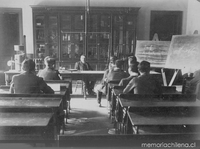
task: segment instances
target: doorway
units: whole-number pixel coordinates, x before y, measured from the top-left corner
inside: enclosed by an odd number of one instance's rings
[[[9,68],[7,65],[7,61],[11,59],[11,57],[13,57],[15,53],[14,50],[14,45],[19,45],[21,40],[23,36],[22,31],[22,9],[18,8],[0,8],[0,70],[8,70]]]
[[[15,53],[14,50],[14,45],[19,45],[23,38],[22,25],[22,9],[20,8],[0,8],[0,85],[3,84],[5,84],[5,77],[4,72],[10,69],[11,68],[7,66],[7,61],[11,59],[11,57],[13,57]]]

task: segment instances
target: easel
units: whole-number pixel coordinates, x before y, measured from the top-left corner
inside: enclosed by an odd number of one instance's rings
[[[173,83],[180,69],[175,69],[175,71],[171,80],[168,86],[172,86]],[[193,34],[198,34],[198,30],[195,30]],[[166,85],[165,83],[164,86]],[[183,87],[184,87],[184,86],[183,85]]]
[[[170,82],[169,85],[167,85],[166,75],[164,71],[164,68],[161,68],[161,72],[163,83],[164,86],[172,86],[173,83],[179,71],[179,69],[176,69]],[[159,38],[157,33],[155,33],[153,37],[152,41],[159,41]]]
[[[166,76],[163,68],[161,68],[161,72],[163,81],[163,85],[166,86],[167,86]],[[159,41],[158,34],[156,32],[153,37],[152,41]]]

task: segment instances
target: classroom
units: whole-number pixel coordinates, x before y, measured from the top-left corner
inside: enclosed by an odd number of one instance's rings
[[[177,143],[183,142],[191,147],[198,147],[200,135],[200,33],[200,0],[65,0],[0,0],[0,135],[0,146],[21,148],[32,147],[37,147],[96,148],[144,148],[143,143],[164,143],[157,146],[166,147],[167,142],[172,142],[171,147],[177,147]]]

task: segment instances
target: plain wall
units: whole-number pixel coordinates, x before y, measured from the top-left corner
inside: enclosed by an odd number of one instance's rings
[[[149,40],[150,26],[150,13],[152,10],[169,11],[183,11],[182,34],[186,34],[191,32],[198,27],[198,31],[199,29],[199,20],[195,17],[191,17],[191,16],[197,12],[199,13],[200,9],[199,2],[196,2],[196,0],[90,0],[90,6],[109,7],[141,7],[139,11],[137,27],[137,39],[142,40]],[[0,7],[18,8],[22,8],[22,10],[23,34],[26,35],[26,41],[27,53],[33,53],[33,33],[32,10],[30,6],[31,5],[35,5],[58,6],[85,6],[86,2],[86,0],[0,0]],[[190,18],[189,20],[194,23],[188,23],[188,17],[190,17]],[[192,2],[188,4],[188,1],[194,1]],[[198,21],[197,25],[193,25],[196,24],[197,19]],[[194,4],[195,8],[193,11]],[[199,5],[195,5],[196,3]]]
[[[188,9],[187,18],[188,18],[186,23],[187,23],[186,27],[187,26],[186,30],[187,34],[193,34],[195,30],[197,30],[199,35],[200,33],[200,18],[199,20],[200,16],[200,2],[199,2],[196,0],[189,0],[188,5]]]

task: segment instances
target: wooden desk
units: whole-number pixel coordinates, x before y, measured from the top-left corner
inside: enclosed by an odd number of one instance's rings
[[[50,121],[50,120],[53,116],[53,113],[13,113],[9,112],[11,113],[0,113],[0,117],[1,121],[0,122],[0,127],[4,127],[11,126],[11,127],[18,126],[23,126],[32,127],[37,126],[42,127],[47,126]]]
[[[32,94],[0,94],[0,112],[33,112],[37,113],[46,112],[50,112],[54,114],[54,123],[56,127],[56,130],[55,130],[59,135],[60,131],[60,126],[64,127],[63,128],[63,132],[64,134],[65,125],[63,107],[63,102],[62,95],[54,95],[56,94],[51,95],[41,94],[42,95]]]
[[[83,80],[87,78],[91,81],[95,81],[100,80],[103,78],[104,71],[73,71],[65,70],[61,70],[59,71],[63,79],[71,78],[73,80]],[[86,92],[85,87],[83,93],[84,98],[86,98]]]
[[[185,114],[181,115],[177,113],[175,114],[166,115],[163,113],[147,113],[143,114],[141,113],[137,113],[127,112],[129,122],[127,122],[127,130],[130,130],[131,128],[132,127],[135,133],[135,134],[139,134],[139,130],[141,126],[173,126],[184,126],[182,125],[189,126],[200,126],[200,121],[199,114],[193,115],[189,115]],[[172,133],[174,132],[169,132]],[[131,123],[131,127],[130,125]],[[196,131],[198,131],[197,129]],[[180,131],[179,133],[181,133]]]
[[[6,71],[4,72],[5,76],[5,82],[7,86],[9,86],[12,79],[12,76],[18,74],[22,73],[20,71],[12,70],[8,70],[10,71]],[[70,84],[70,82],[73,83],[71,82],[70,77],[66,77],[65,81],[68,81]],[[66,75],[65,71],[61,71],[63,76],[65,76]],[[63,81],[61,80],[55,80],[58,81]],[[70,86],[72,90],[72,83],[71,86]],[[70,93],[72,91],[71,89]]]
[[[50,139],[53,140],[57,134],[55,134],[55,132],[51,123],[53,115],[53,113],[33,113],[29,112],[29,113],[24,112],[12,113],[14,112],[10,112],[8,113],[0,113],[0,120],[1,118],[0,125],[1,130],[0,137],[1,135],[0,139],[3,140],[21,140],[20,135],[24,135],[23,134],[30,136],[31,136],[38,134],[41,136],[38,136],[38,140],[46,140]],[[16,135],[16,133],[19,133],[19,136]],[[26,140],[25,137],[24,140]]]
[[[35,108],[37,109],[33,112],[39,112],[39,110],[51,109],[51,112],[56,112],[62,109],[62,99],[57,97],[24,97],[0,97],[0,110],[4,109],[21,108],[19,109],[26,108]]]
[[[0,88],[0,97],[12,96],[13,97],[59,97],[63,99],[63,109],[67,111],[69,110],[68,107],[69,107],[68,100],[69,102],[71,98],[70,95],[70,91],[69,86],[70,88],[70,83],[66,83],[64,91],[63,89],[60,91],[58,91],[58,90],[53,93],[55,94],[10,94],[9,89],[10,87],[9,86],[5,86],[2,88]]]
[[[127,99],[123,99],[121,98],[117,100],[119,101],[119,102],[122,107],[128,107],[137,108],[142,107],[140,108],[144,107],[149,108],[161,107],[159,108],[166,107],[175,107],[173,108],[182,107],[199,108],[200,108],[200,102],[199,100],[195,101],[189,101],[191,102],[183,101],[132,101]]]
[[[48,97],[52,98],[50,97],[58,98],[62,99],[62,105],[61,109],[64,113],[65,120],[66,122],[70,111],[70,88],[69,90],[70,83],[66,83],[65,85],[65,89],[63,91],[63,87],[61,91],[55,91],[55,94],[10,94],[9,90],[9,86],[5,87],[4,88],[3,92],[1,94],[0,92],[0,97],[40,97],[38,98],[43,97]]]
[[[71,90],[72,90],[71,87],[72,86],[71,82],[70,82],[66,80],[49,80],[44,82],[48,83],[46,84],[48,85],[54,90],[54,94],[59,95],[59,94],[63,96],[63,101],[64,109],[68,111],[69,110],[69,106],[71,97],[70,98]]]
[[[5,76],[5,81],[6,85],[10,85],[11,79],[12,81],[12,76],[20,73],[20,71],[14,70],[8,70],[10,71],[6,71],[4,72]]]
[[[104,72],[105,71],[75,71],[63,70],[59,70],[60,73],[63,78],[71,78],[73,80],[82,80],[83,78],[89,76],[87,75],[91,75],[96,79],[94,80],[101,79],[102,79]]]
[[[53,80],[49,81],[46,81],[47,84],[51,87],[54,89],[55,93],[53,94],[14,94],[12,95],[10,94],[9,89],[10,87],[9,85],[5,86],[1,86],[0,91],[0,97],[13,96],[11,97],[38,97],[36,96],[43,97],[59,97],[59,95],[62,99],[63,97],[63,106],[64,110],[68,111],[69,109],[69,104],[68,104],[71,98],[70,96],[71,92],[71,82],[67,80]],[[55,89],[52,87],[55,87],[56,85],[56,89]],[[3,95],[5,94],[9,94],[11,95],[7,95]],[[57,87],[58,85],[59,87],[59,88]]]
[[[89,77],[90,80],[92,81],[101,80],[103,77],[105,71],[75,71],[63,70],[59,70],[60,73],[63,79],[71,78],[73,80],[82,80]]]
[[[118,125],[118,127],[124,127],[124,119],[125,121],[127,115],[127,111],[135,112],[136,111],[146,111],[144,110],[151,111],[155,111],[159,112],[164,111],[168,111],[176,113],[177,112],[181,112],[185,110],[188,112],[199,111],[200,109],[200,101],[196,100],[194,99],[196,99],[194,95],[176,94],[150,95],[128,94],[124,94],[125,96],[121,96],[123,95],[122,93],[115,98],[116,100],[116,108],[114,113],[115,121]],[[122,132],[124,131],[123,129]]]

